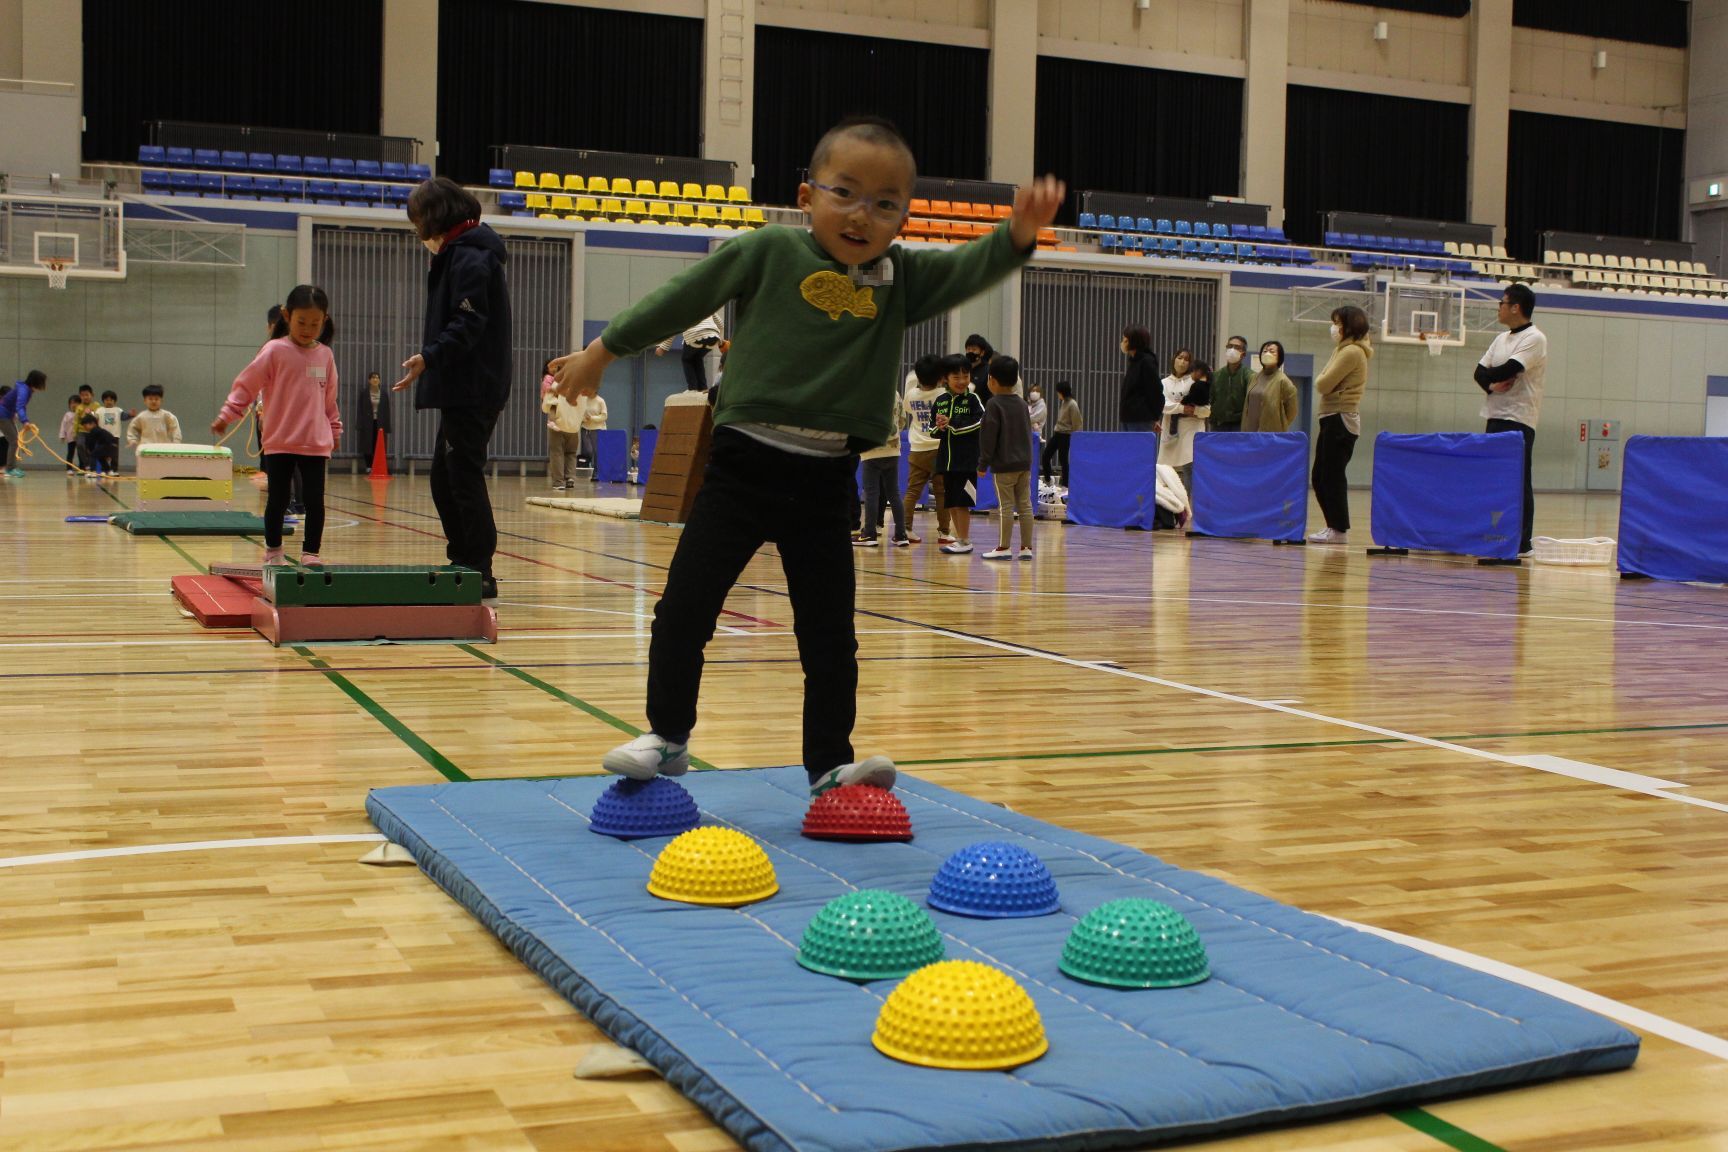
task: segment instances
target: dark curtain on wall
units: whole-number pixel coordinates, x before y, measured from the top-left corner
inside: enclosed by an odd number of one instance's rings
[[[135,162],[148,120],[172,120],[376,135],[380,129],[383,0],[295,0],[287,6],[226,0],[83,0],[84,161]]]
[[[1452,17],[1462,17],[1468,15],[1471,9],[1471,0],[1337,0],[1340,2],[1392,10]]]
[[[1463,221],[1466,215],[1468,164],[1468,106],[1337,90],[1292,86],[1288,89],[1285,182],[1285,231],[1294,241],[1317,242],[1321,239],[1323,214],[1336,209],[1444,221]]]
[[[702,24],[700,20],[515,0],[439,0],[438,125],[441,151],[437,170],[461,182],[485,183],[493,145],[511,144],[692,157],[700,154]],[[744,165],[747,157],[723,157]]]
[[[1691,4],[1682,0],[1523,0],[1514,0],[1513,23],[1519,26],[1599,38],[1684,48],[1689,43],[1689,19]]]
[[[984,50],[757,25],[754,126],[755,173],[753,191],[759,202],[793,204],[800,176],[819,137],[836,122],[849,115],[878,115],[891,119],[908,139],[922,175],[961,179],[986,178],[988,53]]]
[[[1539,234],[1548,229],[1638,238],[1678,239],[1683,193],[1684,130],[1513,111],[1510,119],[1507,188],[1507,246],[1513,255],[1526,259],[1541,259]]]
[[[1067,181],[1072,193],[1088,190],[1199,198],[1239,194],[1243,82],[1239,79],[1167,71],[1055,57],[1038,58],[1034,161],[1038,173],[1053,172]]]

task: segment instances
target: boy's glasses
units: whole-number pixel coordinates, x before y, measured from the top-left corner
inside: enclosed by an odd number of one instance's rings
[[[904,206],[894,200],[886,199],[867,200],[863,195],[845,187],[824,185],[812,182],[811,186],[826,193],[832,198],[834,206],[843,213],[851,213],[861,206],[866,206],[873,217],[884,222],[897,222],[904,213]]]

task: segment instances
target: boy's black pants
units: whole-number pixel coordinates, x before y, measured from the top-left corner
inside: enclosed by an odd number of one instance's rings
[[[491,437],[500,413],[476,408],[448,408],[441,411],[431,469],[431,492],[447,541],[447,557],[451,563],[475,569],[485,577],[492,577],[493,558],[497,545],[497,532],[484,471]]]

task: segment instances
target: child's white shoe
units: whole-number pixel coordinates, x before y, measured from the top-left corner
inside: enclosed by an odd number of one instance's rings
[[[280,547],[266,549],[261,559],[262,565],[279,565],[284,563],[285,556],[284,549]]]
[[[983,553],[982,557],[987,560],[1013,560],[1013,554],[1011,550],[1007,548],[995,548]]]
[[[820,775],[810,785],[810,795],[813,800],[833,788],[848,785],[864,785],[889,790],[893,789],[897,776],[897,771],[891,760],[884,756],[874,755],[860,762],[843,765]]]
[[[688,744],[672,744],[654,733],[645,733],[633,740],[606,753],[601,764],[606,771],[637,780],[649,780],[657,775],[676,776],[685,774],[689,768]]]
[[[1030,548],[1022,547],[1016,556],[1019,561],[1032,561],[1034,558],[1034,551]]]
[[[299,563],[305,567],[322,567],[325,563],[317,553],[302,552]]]

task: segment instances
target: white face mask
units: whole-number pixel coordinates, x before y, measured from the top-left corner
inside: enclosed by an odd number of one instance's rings
[[[1270,372],[1275,370],[1278,366],[1276,355],[1272,354],[1262,353],[1257,355],[1256,360],[1259,366],[1263,372]]]
[[[1330,325],[1329,332],[1331,338],[1335,343],[1340,340],[1342,333],[1340,327],[1335,323]]]
[[[1240,362],[1243,356],[1242,350],[1233,347],[1226,350],[1226,359],[1228,363],[1234,365]]]
[[[422,241],[424,245],[432,254],[437,255],[441,250],[443,243],[443,237],[436,237],[434,238],[426,239]]]

